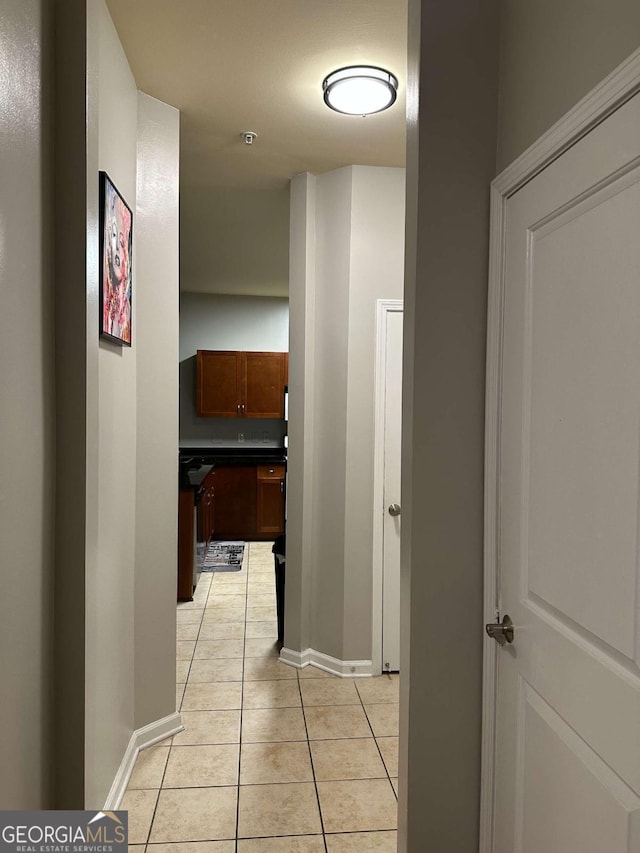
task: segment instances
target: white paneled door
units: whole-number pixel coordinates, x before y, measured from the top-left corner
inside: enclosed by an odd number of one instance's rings
[[[514,621],[514,642],[496,646],[493,853],[640,853],[640,582],[639,559],[640,473],[640,95],[634,96],[506,200],[503,251],[502,343],[497,373],[496,466],[488,491],[496,493],[496,608]]]

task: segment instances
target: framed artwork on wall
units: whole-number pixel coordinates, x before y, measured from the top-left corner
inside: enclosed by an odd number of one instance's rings
[[[133,213],[106,172],[102,171],[99,173],[100,185],[100,336],[123,346],[132,346],[132,249]]]

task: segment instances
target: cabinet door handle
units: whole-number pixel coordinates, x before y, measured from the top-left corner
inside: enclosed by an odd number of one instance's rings
[[[280,489],[281,493],[284,493],[284,481],[281,480],[280,483]]]
[[[240,414],[241,406],[238,402],[237,407],[237,414]]]
[[[241,404],[241,410],[244,415],[245,409],[245,404],[243,404],[245,403]]]

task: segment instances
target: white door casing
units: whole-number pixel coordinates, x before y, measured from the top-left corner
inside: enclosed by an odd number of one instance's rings
[[[481,852],[490,853],[638,853],[640,849],[640,564],[638,552],[640,498],[640,94],[640,50],[496,181],[492,189],[492,257],[490,278],[487,393],[485,581],[485,621],[494,622],[496,609],[511,616],[516,626],[514,644],[501,647],[486,637],[485,654]]]
[[[373,593],[373,609],[372,670],[374,674],[399,670],[400,600],[400,540],[401,516],[391,516],[388,512],[388,505],[394,503],[401,505],[400,489],[403,304],[401,300],[378,300],[377,307],[375,414],[374,444]]]

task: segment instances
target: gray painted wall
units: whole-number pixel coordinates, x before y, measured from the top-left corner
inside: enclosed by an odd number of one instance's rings
[[[300,652],[308,647],[341,660],[371,660],[372,629],[373,449],[376,299],[403,297],[404,169],[356,166],[340,169],[318,177],[298,176],[292,183],[291,268],[292,332],[290,406],[290,436],[287,598],[285,645]]]
[[[137,253],[136,330],[137,372],[136,501],[135,536],[135,729],[175,712],[175,657],[177,514],[178,490],[176,456],[178,437],[178,342],[179,230],[178,213],[180,117],[178,111],[151,97],[138,92]]]
[[[220,295],[180,292],[180,438],[213,440],[226,443],[237,440],[239,431],[245,436],[245,440],[262,441],[265,435],[269,441],[280,441],[283,432],[282,421],[269,419],[199,418],[196,414],[195,394],[196,382],[196,353],[198,349],[277,352],[286,352],[289,348],[289,305],[288,298]]]
[[[478,836],[482,659],[484,389],[486,302],[489,223],[489,184],[495,172],[498,64],[498,2],[475,3],[468,0],[411,0],[409,30],[409,101],[403,401],[401,624],[401,675],[399,849],[403,853],[478,853]],[[418,80],[420,87],[419,115],[415,98]]]
[[[98,169],[106,168],[135,212],[137,171],[138,93],[103,0],[69,0],[56,6],[56,134],[56,312],[57,476],[56,480],[55,687],[56,807],[63,808],[103,807],[134,728],[135,666],[137,640],[154,631],[163,633],[155,664],[165,662],[164,687],[158,682],[148,696],[145,715],[158,720],[176,707],[167,696],[175,657],[175,579],[153,593],[163,599],[167,622],[160,611],[135,614],[135,577],[138,380],[138,354],[144,355],[145,326],[138,341],[135,295],[132,350],[121,350],[98,339]],[[141,304],[145,305],[144,282],[151,279],[151,300],[157,300],[165,283],[177,306],[177,277],[145,275],[145,258],[168,252],[168,245],[154,246],[155,233],[145,229],[144,215],[139,235],[134,225],[135,280]],[[175,525],[175,502],[160,494],[155,503],[157,528],[169,538]],[[175,464],[176,414],[171,422],[156,425],[157,442],[172,445]],[[165,329],[168,358],[174,366],[177,349],[177,318]],[[159,474],[172,464],[162,453],[157,461]],[[148,397],[140,393],[140,414],[146,418]],[[145,357],[141,357],[141,382],[147,379]],[[173,370],[173,401],[178,400]],[[171,373],[165,377],[166,389],[171,388]],[[144,460],[150,466],[151,442]],[[177,207],[167,220],[177,221]],[[178,168],[174,149],[174,176]]]
[[[539,137],[640,45],[640,3],[634,0],[521,0],[502,0],[500,100],[498,147],[498,172],[502,170]]]
[[[54,469],[53,319],[51,133],[51,69],[52,23],[48,4],[39,0],[6,0],[0,11],[0,223],[0,275],[3,309],[0,313],[0,490],[0,562],[2,566],[2,590],[0,610],[0,681],[3,690],[0,711],[0,801],[3,809],[51,808],[50,750],[51,746],[53,521]]]
[[[97,430],[89,432],[88,441],[97,449],[98,463],[96,486],[98,506],[96,555],[95,566],[88,567],[86,579],[86,675],[85,794],[87,807],[100,808],[105,801],[134,727],[134,597],[136,498],[136,413],[137,373],[136,308],[134,295],[132,333],[133,347],[123,347],[98,339],[97,323],[89,326],[86,346],[97,349],[98,369],[97,407],[98,419]],[[106,170],[131,208],[136,211],[136,176],[138,95],[136,85],[104,0],[89,0],[90,25],[98,32],[97,119],[99,169]],[[133,266],[139,241],[134,223]]]
[[[344,564],[345,568],[344,656],[350,660],[369,660],[372,656],[371,639],[372,633],[373,494],[376,332],[376,299],[403,299],[404,282],[405,170],[398,168],[371,168],[356,166],[353,170],[351,256],[351,283],[349,299],[347,421]]]
[[[312,542],[310,647],[339,659],[343,658],[345,493],[347,375],[349,308],[352,170],[348,167],[316,178],[315,292],[314,415],[312,522]],[[301,474],[289,466],[289,482]],[[290,408],[300,404],[290,395]]]
[[[499,25],[497,3],[477,4],[465,1],[410,0],[405,319],[402,604],[402,649],[399,828],[399,851],[413,853],[476,853],[478,845],[482,619],[482,554],[485,324],[488,233],[488,186],[494,172],[494,151],[499,150],[498,171],[508,165],[640,44],[640,6],[632,0],[569,2],[503,0]],[[451,633],[449,617],[452,612],[465,631]],[[495,113],[500,88],[500,118]],[[416,86],[420,83],[419,115]]]

